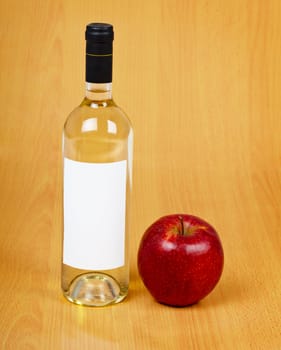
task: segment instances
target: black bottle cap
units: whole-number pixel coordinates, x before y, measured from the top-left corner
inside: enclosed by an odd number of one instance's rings
[[[98,42],[105,42],[112,41],[114,38],[113,26],[111,24],[103,23],[89,23],[86,28],[85,39],[88,40]]]

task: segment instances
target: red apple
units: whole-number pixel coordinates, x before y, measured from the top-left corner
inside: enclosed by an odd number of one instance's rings
[[[209,294],[217,284],[222,274],[224,259],[223,249],[218,234],[212,226],[200,218],[195,216],[183,214],[176,214],[162,217],[152,224],[145,232],[140,243],[138,254],[138,270],[144,284],[152,295],[158,302],[172,306],[185,306],[193,304],[197,302]]]

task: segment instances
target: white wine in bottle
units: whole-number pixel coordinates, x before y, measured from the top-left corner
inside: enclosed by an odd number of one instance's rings
[[[129,281],[128,240],[130,220],[129,210],[132,181],[132,163],[133,133],[131,124],[124,112],[116,105],[112,98],[112,58],[113,26],[105,23],[90,23],[86,29],[86,90],[85,97],[80,106],[74,109],[67,119],[64,127],[63,138],[63,158],[64,162],[63,177],[63,227],[62,288],[64,296],[70,301],[79,305],[92,306],[104,306],[114,304],[123,300],[127,296]]]

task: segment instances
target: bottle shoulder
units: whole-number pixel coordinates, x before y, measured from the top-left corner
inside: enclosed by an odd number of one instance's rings
[[[84,98],[80,105],[71,112],[66,121],[64,127],[64,134],[70,137],[85,136],[90,136],[94,137],[101,133],[104,135],[106,134],[110,137],[123,138],[128,136],[132,131],[132,126],[129,119],[125,113],[113,100],[93,101]]]

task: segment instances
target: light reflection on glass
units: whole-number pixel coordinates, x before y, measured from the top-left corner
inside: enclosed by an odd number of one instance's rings
[[[88,119],[84,121],[83,120],[82,129],[81,127],[82,132],[96,131],[98,129],[97,118],[90,118]]]
[[[108,133],[116,134],[117,132],[117,127],[116,123],[110,120],[107,120],[107,129]]]

